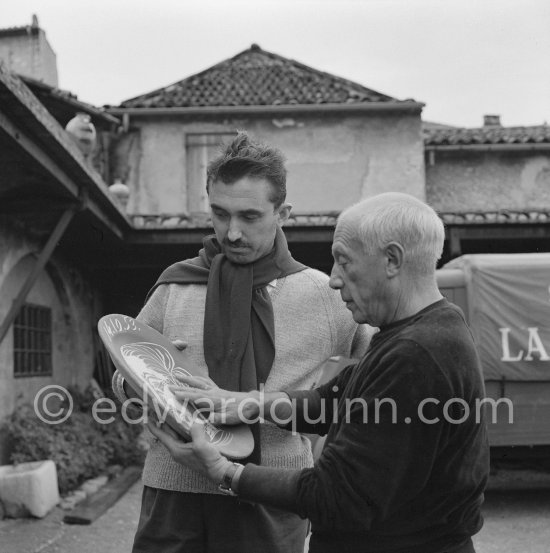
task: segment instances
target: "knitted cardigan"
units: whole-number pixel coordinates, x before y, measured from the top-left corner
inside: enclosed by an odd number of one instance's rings
[[[357,325],[339,297],[339,293],[329,288],[327,275],[316,270],[309,268],[277,280],[275,287],[268,287],[273,307],[275,327],[275,357],[271,371],[265,385],[265,392],[313,388],[320,378],[321,364],[332,355],[361,357],[368,345],[373,329],[365,325]],[[194,364],[198,374],[209,375],[203,352],[203,331],[206,285],[167,284],[159,286],[136,318],[155,329],[171,340],[180,339],[189,343],[186,350],[190,363]],[[202,475],[175,462],[162,444],[153,441],[147,454],[143,474],[143,484],[154,488],[197,493],[218,493],[217,488]],[[312,466],[313,462],[310,443],[307,437],[281,429],[270,423],[262,423],[260,432],[261,438],[262,465],[274,467],[299,469]],[[119,383],[114,389],[122,402],[125,398],[120,395],[120,375],[114,374]]]

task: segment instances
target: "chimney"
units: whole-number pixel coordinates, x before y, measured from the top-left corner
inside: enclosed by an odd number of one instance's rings
[[[45,32],[40,28],[38,17],[33,13],[30,25],[0,29],[0,58],[8,70],[40,81],[52,87],[58,87],[58,79],[56,55],[47,40]]]
[[[484,115],[483,122],[483,126],[486,127],[501,127],[500,116],[501,115]]]

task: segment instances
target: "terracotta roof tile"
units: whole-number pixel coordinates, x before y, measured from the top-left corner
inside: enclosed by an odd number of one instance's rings
[[[529,224],[550,223],[550,210],[544,209],[533,209],[515,210],[504,209],[500,210],[447,212],[438,212],[445,225],[478,225]],[[182,214],[138,214],[130,216],[135,229],[183,228],[212,228],[210,213],[206,213],[190,215]],[[339,213],[335,211],[328,212],[319,212],[291,214],[284,227],[335,227]]]
[[[533,209],[517,210],[501,209],[503,210],[485,211],[455,212],[444,212],[439,214],[443,221],[447,225],[462,225],[495,224],[525,224],[550,223],[550,211],[542,209]]]
[[[23,26],[4,28],[0,29],[0,36],[10,36],[31,35],[35,35],[39,34],[40,29],[36,26],[26,25],[28,26]]]
[[[501,144],[525,144],[550,143],[550,126],[546,125],[540,125],[538,126],[514,127],[490,126],[478,128],[445,128],[441,129],[427,128],[424,129],[425,143],[428,146],[443,146],[466,145],[480,144],[484,145]]]
[[[348,80],[317,70],[295,61],[264,50],[253,44],[250,48],[199,73],[186,78],[171,85],[122,102],[121,107],[132,108],[199,107],[280,105],[333,103],[340,104],[353,104],[369,102],[396,102],[395,98],[380,93]]]

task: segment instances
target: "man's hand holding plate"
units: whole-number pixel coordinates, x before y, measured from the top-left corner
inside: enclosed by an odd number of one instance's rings
[[[217,483],[222,482],[224,476],[228,468],[232,463],[222,456],[216,448],[210,444],[206,436],[204,422],[196,417],[191,429],[191,442],[185,442],[173,434],[164,430],[158,420],[150,420],[147,424],[149,430],[167,449],[176,462],[198,471]]]
[[[259,409],[258,392],[252,392],[248,393],[228,391],[220,388],[208,377],[178,375],[178,380],[182,382],[183,387],[170,387],[177,399],[182,402],[190,401],[214,424],[234,425],[254,422],[258,420]]]

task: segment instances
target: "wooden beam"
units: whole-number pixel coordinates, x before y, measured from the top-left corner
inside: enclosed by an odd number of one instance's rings
[[[438,145],[429,145],[425,146],[425,152],[431,152],[435,151],[444,152],[462,152],[466,151],[475,152],[521,152],[542,151],[546,151],[550,150],[550,143],[546,142],[530,142],[528,143],[508,143],[504,144],[498,143],[476,144],[448,145],[444,144]]]
[[[483,240],[490,239],[528,239],[532,238],[545,239],[550,239],[550,224],[506,224],[504,225],[478,225],[455,227],[450,227],[449,232],[458,231],[462,240],[467,239]]]
[[[16,318],[29,293],[52,254],[56,246],[74,215],[81,206],[75,205],[67,210],[63,213],[49,238],[36,263],[20,290],[0,327],[0,343],[2,342],[10,327]]]
[[[0,128],[13,139],[13,141],[17,144],[30,155],[51,175],[59,182],[75,197],[78,196],[79,190],[78,185],[47,155],[44,152],[38,145],[19,128],[15,125],[0,111]]]
[[[461,249],[461,229],[457,228],[449,228],[449,245],[450,253],[451,257],[456,257],[460,256],[462,252]]]
[[[86,499],[73,510],[64,517],[63,522],[70,524],[81,524],[86,525],[90,524],[117,502],[140,477],[142,472],[140,467],[128,467],[117,477],[109,482],[95,493]]]
[[[18,198],[2,199],[0,206],[0,214],[15,215],[23,215],[44,214],[45,209],[49,212],[54,211],[64,211],[75,205],[75,201],[66,201],[44,197],[35,197],[31,198]]]
[[[149,244],[201,244],[204,237],[215,232],[210,228],[175,228],[173,229],[137,229],[129,232],[126,236],[127,243],[144,245]],[[322,227],[282,227],[289,243],[304,242],[311,242],[332,243],[334,229]]]
[[[19,128],[15,125],[0,111],[0,128],[20,147],[27,153],[74,197],[78,197],[80,188],[79,184],[73,179],[49,156],[44,151],[32,138],[28,136]],[[94,200],[90,199],[87,205],[88,209],[108,228],[121,239],[123,237],[123,233],[104,212]]]
[[[287,227],[283,227],[288,243],[325,243],[332,244],[334,232],[334,228],[314,227]]]
[[[137,108],[114,107],[107,108],[107,113],[123,117],[127,114],[133,116],[167,116],[171,117],[183,115],[202,116],[272,114],[317,114],[357,112],[362,113],[410,112],[420,114],[425,104],[421,102],[392,100],[383,102],[334,103],[314,104],[272,105],[230,106],[169,107]]]
[[[179,229],[168,229],[164,230],[160,229],[142,229],[129,231],[126,235],[126,243],[131,244],[151,245],[158,244],[202,244],[202,239],[206,236],[213,233],[213,229],[197,229],[181,228]]]

